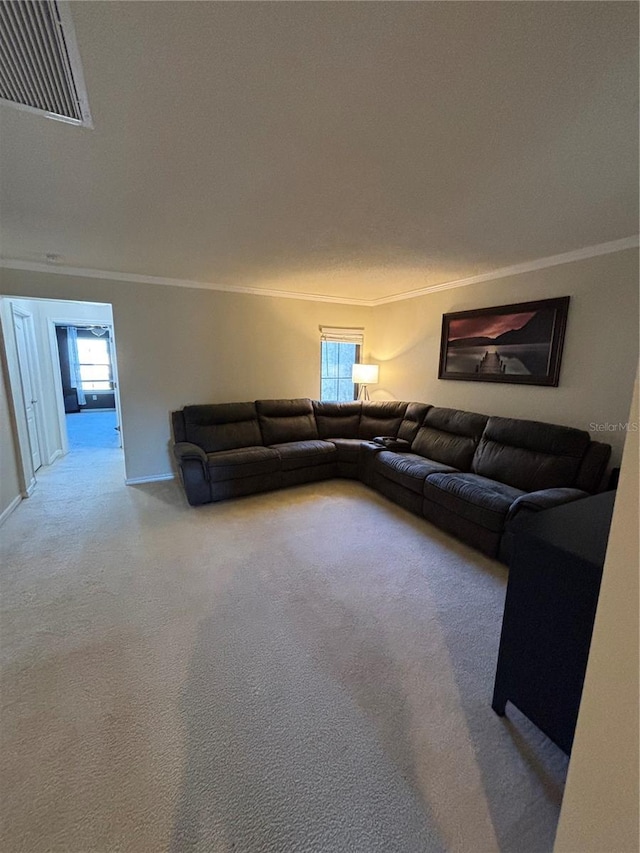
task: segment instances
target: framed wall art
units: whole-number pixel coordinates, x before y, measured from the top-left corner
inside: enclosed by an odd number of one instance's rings
[[[443,314],[440,358],[438,379],[558,386],[563,344],[570,297],[565,297]]]

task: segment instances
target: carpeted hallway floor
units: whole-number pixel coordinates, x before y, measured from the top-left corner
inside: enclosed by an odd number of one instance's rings
[[[111,448],[115,449],[120,447],[120,435],[117,429],[117,414],[115,410],[83,410],[79,412],[65,415],[69,447],[73,451],[101,448]]]
[[[354,482],[332,481],[195,509],[188,507],[174,482],[125,487],[120,450],[84,448],[39,473],[37,491],[17,509],[2,528],[2,828],[0,848],[4,853],[58,851],[81,853],[205,851],[211,853],[412,853],[438,851],[551,851],[568,760],[509,705],[507,721],[495,717],[490,705],[507,571]]]

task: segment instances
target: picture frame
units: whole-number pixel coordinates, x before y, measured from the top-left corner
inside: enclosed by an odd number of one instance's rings
[[[570,296],[443,314],[438,378],[451,380],[553,386],[558,386]]]

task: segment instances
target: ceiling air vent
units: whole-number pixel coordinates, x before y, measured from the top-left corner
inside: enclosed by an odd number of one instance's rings
[[[54,0],[0,0],[0,103],[45,115],[49,118],[92,128],[92,124],[70,10],[68,3]]]

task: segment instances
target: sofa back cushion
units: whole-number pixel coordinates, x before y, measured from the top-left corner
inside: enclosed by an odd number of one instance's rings
[[[473,459],[472,468],[474,473],[502,482],[527,492],[558,487],[570,487],[574,485],[583,458],[589,446],[590,438],[587,432],[572,428],[539,422],[496,417],[490,417]]]
[[[489,418],[481,414],[440,407],[431,407],[426,414],[423,424],[418,431],[411,448],[412,452],[462,471],[470,471],[473,457]]]
[[[184,426],[184,440],[196,444],[208,453],[250,446],[259,446],[263,445],[255,403],[251,402],[231,403],[186,406],[183,410]]]
[[[610,445],[601,442],[591,441],[580,466],[575,483],[575,487],[582,490],[594,493],[598,492],[602,485],[610,458],[612,449]]]
[[[407,403],[399,401],[383,401],[379,402],[369,401],[363,401],[360,420],[358,438],[363,439],[370,439],[382,435],[396,437],[407,408]]]
[[[313,406],[318,433],[321,439],[334,438],[346,438],[353,439],[357,438],[360,420],[361,402],[326,402],[314,401]]]
[[[404,417],[399,428],[397,437],[407,441],[412,442],[424,420],[427,411],[432,408],[430,404],[409,402]]]
[[[171,411],[171,416],[173,440],[175,443],[187,441],[185,431],[184,410]]]
[[[312,400],[305,398],[299,399],[269,400],[256,400],[256,407],[264,444],[269,445],[294,441],[301,441],[319,438],[313,410]]]

